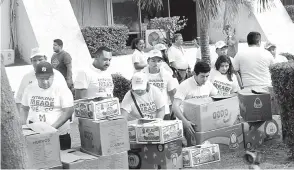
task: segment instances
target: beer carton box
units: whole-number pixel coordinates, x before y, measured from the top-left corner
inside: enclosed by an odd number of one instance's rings
[[[183,164],[182,157],[182,141],[179,139],[163,144],[137,144],[131,145],[131,149],[128,153],[129,157],[129,169],[181,169]]]
[[[95,98],[93,99],[84,99],[76,100],[75,103],[75,116],[77,117],[91,119],[95,120],[104,119],[108,117],[113,117],[120,116],[121,114],[120,110],[119,99],[118,98],[114,98],[104,99]]]
[[[273,115],[273,119],[263,122],[245,122],[241,124],[243,124],[244,140],[244,147],[247,149],[256,149],[262,144],[267,141],[274,140],[282,141],[282,125],[280,115]]]
[[[272,115],[280,115],[281,111],[280,105],[279,105],[275,94],[273,90],[273,87],[271,86],[269,87],[265,87],[264,89],[268,91],[270,93],[271,99],[271,109]]]
[[[186,168],[190,168],[205,164],[207,164],[220,161],[220,154],[219,145],[215,144],[209,144],[207,145],[198,145],[185,148],[184,147],[182,152],[183,160],[183,167]]]
[[[156,120],[158,121],[153,121],[146,123],[139,124],[135,125],[136,133],[136,143],[139,144],[163,144],[177,139],[181,139],[183,136],[183,125],[181,120]]]
[[[37,123],[27,124],[22,126],[23,133],[25,138],[25,143],[27,151],[28,157],[28,168],[32,169],[33,168],[44,169],[54,167],[61,166],[60,149],[59,136],[56,129],[46,123],[42,122],[35,122]]]
[[[121,153],[111,155],[107,156],[102,156],[98,157],[87,154],[80,151],[79,148],[75,148],[77,149],[71,149],[63,151],[61,151],[61,160],[63,165],[63,169],[128,169],[128,155],[126,151]]]
[[[254,93],[251,92],[252,89],[244,89],[240,91],[239,90],[238,95],[241,115],[246,122],[253,122],[270,120],[272,119],[271,104],[271,98],[269,93],[265,90],[258,94]]]
[[[185,134],[187,141],[187,145],[190,146],[200,145],[208,143],[209,144],[219,144],[219,148],[224,151],[228,150],[233,151],[237,150],[244,149],[244,145],[242,123],[228,127],[226,127],[209,131],[205,132],[196,132],[195,135],[190,135],[186,133]]]
[[[185,101],[184,102],[184,116],[190,121],[196,125],[196,131],[200,132],[204,132],[220,128],[227,127],[234,125],[239,123],[240,111],[239,106],[239,102],[237,96],[236,96],[234,97],[233,97],[217,101],[213,101],[211,98],[205,99],[189,99]]]
[[[95,121],[90,119],[79,118],[79,127],[81,142],[81,150],[92,155],[97,156],[102,156],[111,155],[116,153],[120,153],[126,151],[130,149],[130,146],[128,132],[127,120],[120,118],[116,118],[109,120],[99,120]]]

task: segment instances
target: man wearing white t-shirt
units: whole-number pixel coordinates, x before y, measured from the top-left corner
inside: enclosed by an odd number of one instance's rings
[[[17,90],[15,101],[18,109],[20,112],[21,103],[23,94],[26,87],[30,84],[37,81],[35,73],[36,67],[39,63],[47,60],[47,57],[42,53],[41,52],[39,48],[35,48],[33,49],[32,49],[30,58],[32,65],[34,69],[29,72],[26,74],[24,76],[21,81],[18,91]],[[65,79],[61,73],[57,70],[53,69],[54,75],[55,83],[61,84],[62,86],[67,87],[67,84]],[[21,116],[23,116],[22,114]]]
[[[168,72],[162,67],[161,68],[161,64],[163,61],[163,57],[161,51],[157,50],[153,50],[149,52],[148,67],[147,67],[142,71],[147,74],[150,85],[151,84],[157,87],[161,90],[163,96],[166,103],[165,108],[165,119],[170,120],[170,110],[169,105],[171,105],[173,100],[174,95],[176,91],[176,88],[178,85],[173,79],[172,75]]]
[[[121,112],[128,120],[129,121],[142,118],[150,119],[159,118],[163,119],[165,115],[165,107],[166,103],[159,88],[156,87],[148,83],[148,78],[146,74],[142,72],[138,72],[133,75],[131,83],[132,89],[126,93],[123,100],[121,104]]]
[[[94,61],[90,66],[90,68],[80,71],[77,74],[76,79],[74,83],[74,86],[76,90],[76,99],[83,99],[90,98],[103,97],[107,98],[109,97],[113,97],[113,92],[114,86],[111,74],[107,72],[107,68],[109,67],[112,56],[111,50],[105,47],[100,47],[97,51],[92,57],[94,57]]]
[[[265,49],[267,50],[273,55],[274,59],[274,65],[275,63],[288,62],[288,59],[284,56],[277,54],[276,49],[277,48],[275,44],[268,42],[265,44]]]
[[[211,67],[214,68],[215,68],[215,63],[218,57],[222,55],[227,55],[228,51],[228,45],[223,41],[219,41],[215,43],[216,50],[215,51],[217,55],[217,58],[212,60],[211,63]],[[233,62],[233,58],[229,56],[231,60],[231,62]]]
[[[246,50],[238,51],[234,59],[233,64],[235,71],[239,72],[240,75],[243,83],[243,87],[246,88],[251,88],[255,86],[263,87],[266,86],[271,86],[271,77],[269,67],[274,63],[274,59],[270,52],[260,47],[261,43],[261,34],[257,32],[251,32],[247,35],[247,39],[248,47]]]
[[[196,63],[194,69],[195,75],[194,75],[186,80],[180,84],[174,97],[173,110],[178,119],[182,120],[184,127],[190,134],[195,133],[193,126],[192,128],[192,123],[186,119],[181,108],[182,104],[183,101],[188,99],[195,98],[200,98],[198,99],[206,98],[217,95],[218,91],[210,81],[207,81],[210,73],[211,68],[210,67],[207,63],[201,61]]]
[[[40,62],[36,67],[36,75],[37,81],[31,84],[26,88],[22,98],[22,106],[21,113],[24,117],[23,124],[28,123],[41,122],[45,122],[49,124],[56,129],[58,129],[58,131],[60,142],[60,146],[61,150],[70,149],[71,147],[70,126],[69,121],[74,111],[73,104],[73,96],[70,90],[67,86],[65,87],[55,82],[55,77],[52,65],[47,62]]]

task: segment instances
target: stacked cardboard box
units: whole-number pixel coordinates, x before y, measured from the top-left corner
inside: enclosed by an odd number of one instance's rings
[[[183,126],[181,120],[172,120],[166,121],[158,119],[152,120],[148,120],[140,119],[135,121],[129,122],[129,136],[131,143],[131,149],[128,154],[129,154],[129,168],[132,169],[178,169],[182,168],[182,148]]]
[[[128,169],[127,151],[130,150],[130,145],[128,131],[127,120],[121,117],[119,102],[117,98],[99,99],[86,99],[75,101],[75,115],[78,119],[79,128],[81,143],[81,147],[64,151],[61,152],[61,160],[65,169],[71,169],[75,168],[80,169]]]
[[[282,140],[282,126],[280,116],[273,112],[277,111],[275,108],[278,108],[278,104],[273,108],[272,106],[273,102],[273,96],[270,88],[259,89],[255,88],[256,89],[247,89],[241,90],[238,94],[240,105],[241,114],[245,122],[242,123],[244,136],[244,144],[246,149],[257,149],[263,142],[274,139]]]
[[[241,125],[240,115],[239,102],[237,96],[214,101],[212,98],[204,99],[191,99],[184,101],[184,114],[187,119],[196,125],[195,128],[196,133],[193,135],[186,133],[185,134],[187,141],[187,145],[190,146],[201,145],[205,143],[218,144],[221,151],[225,151],[229,150],[233,151],[239,149],[244,149],[242,123]]]

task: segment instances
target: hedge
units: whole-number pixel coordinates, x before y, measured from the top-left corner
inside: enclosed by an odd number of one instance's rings
[[[294,5],[286,5],[285,8],[293,22],[294,22]]]
[[[128,33],[129,31],[127,27],[122,25],[114,25],[112,26],[101,26],[97,27],[89,26],[81,29],[82,33],[91,55],[96,52],[99,47],[104,46],[110,48],[113,52],[117,52],[120,51],[126,47],[126,42],[128,38]]]
[[[294,61],[294,55],[289,53],[280,53],[280,55],[285,56],[290,62],[291,60]]]
[[[283,129],[284,142],[288,145],[291,158],[294,158],[294,63],[292,62],[288,62],[284,63],[278,63],[273,65],[270,69],[272,81],[273,89],[276,96],[278,102],[281,107],[281,113],[280,113]]]
[[[123,99],[125,95],[130,89],[130,87],[131,81],[127,79],[121,75],[117,73],[118,74],[112,74],[113,82],[114,84],[114,88],[113,93],[114,97],[118,97],[120,102],[122,102]]]

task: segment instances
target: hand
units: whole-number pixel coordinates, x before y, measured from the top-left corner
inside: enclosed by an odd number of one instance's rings
[[[192,135],[196,133],[195,132],[194,128],[196,125],[187,120],[188,121],[183,121],[183,125],[185,129],[186,129],[188,133]]]

